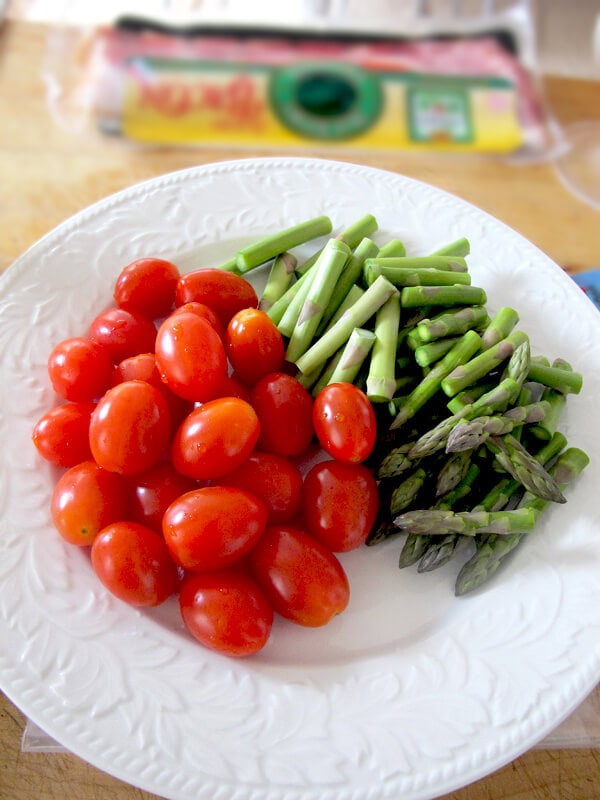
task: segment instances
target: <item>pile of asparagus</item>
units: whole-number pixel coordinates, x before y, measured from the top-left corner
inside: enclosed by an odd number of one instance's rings
[[[286,359],[297,366],[299,381],[316,396],[326,384],[341,381],[353,382],[365,391],[377,412],[379,440],[370,461],[379,482],[381,505],[379,517],[367,543],[371,546],[399,534],[406,534],[399,558],[400,568],[415,564],[421,573],[443,565],[468,543],[474,551],[459,571],[455,588],[457,596],[473,590],[489,579],[535,525],[540,513],[551,503],[565,503],[564,491],[589,463],[588,455],[569,444],[558,428],[568,394],[581,392],[583,377],[564,360],[532,356],[529,336],[517,327],[520,317],[514,308],[502,307],[490,317],[485,290],[472,285],[466,260],[471,246],[464,237],[426,256],[408,257],[401,241],[394,239],[380,247],[369,237],[377,231],[377,220],[368,213],[333,238],[300,265],[290,249],[314,238],[331,234],[331,219],[319,216],[253,244],[222,267],[242,274],[269,261],[271,269],[259,303],[287,340]]]

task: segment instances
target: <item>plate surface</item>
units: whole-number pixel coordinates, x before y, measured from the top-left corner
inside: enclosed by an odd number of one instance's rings
[[[361,800],[430,798],[458,788],[498,768],[540,740],[584,699],[600,678],[600,421],[596,406],[600,391],[600,315],[576,285],[538,249],[489,215],[433,187],[385,171],[328,161],[283,158],[231,161],[166,175],[112,196],[68,220],[21,257],[0,279],[0,424],[3,452],[0,468],[0,687],[26,714],[69,749],[106,772],[172,800]],[[397,568],[399,540],[341,556],[353,589],[349,609],[323,629],[307,630],[281,622],[259,657],[230,661],[199,647],[183,629],[174,600],[153,611],[137,611],[108,596],[93,575],[86,553],[65,544],[52,530],[48,505],[56,473],[38,458],[29,438],[33,424],[54,401],[46,376],[46,358],[57,340],[85,332],[92,316],[111,302],[112,283],[123,265],[146,254],[170,258],[184,271],[225,261],[242,244],[316,214],[329,213],[337,231],[369,211],[379,219],[378,243],[400,237],[411,254],[425,254],[462,235],[470,238],[472,282],[487,289],[490,311],[507,304],[517,308],[536,354],[567,358],[585,376],[583,393],[569,399],[562,429],[571,444],[585,448],[593,460],[563,505],[551,509],[512,561],[483,591],[454,599],[455,562],[427,575]]]

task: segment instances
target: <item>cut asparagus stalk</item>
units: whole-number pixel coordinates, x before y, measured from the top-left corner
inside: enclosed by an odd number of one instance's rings
[[[324,235],[330,234],[332,230],[332,224],[329,216],[318,216],[271,235],[267,236],[252,244],[240,250],[236,255],[236,261],[237,267],[242,274],[269,261],[276,256],[308,241]]]
[[[378,224],[376,218],[370,214],[366,214],[346,228],[334,238],[345,243],[352,250],[357,247],[360,242],[363,238],[371,236],[378,228]],[[322,248],[297,268],[297,274],[302,275],[310,269],[316,262],[322,251]]]
[[[289,287],[292,280],[297,263],[296,257],[290,253],[286,252],[276,257],[271,268],[266,284],[263,291],[259,305],[260,309],[266,312],[272,307],[274,303],[282,297]]]
[[[391,400],[396,390],[396,384],[395,367],[400,316],[400,303],[398,294],[393,294],[376,312],[374,332],[375,338],[371,355],[367,380],[367,396],[373,402],[385,402]]]
[[[478,287],[457,285],[459,286],[412,286],[404,287],[401,291],[401,304],[403,308],[427,306],[464,306],[468,305],[481,306],[487,302],[487,297],[484,289]]]
[[[321,256],[314,267],[314,274],[311,270],[307,275],[314,275],[313,280],[309,282],[309,286],[306,297],[290,337],[286,351],[286,358],[290,363],[295,363],[311,345],[322,315],[330,300],[333,289],[351,253],[349,247],[341,241],[330,239],[325,247]]]
[[[382,276],[374,283],[354,305],[354,306],[344,313],[337,323],[321,336],[296,362],[298,369],[304,373],[310,372],[332,356],[338,349],[344,345],[355,327],[362,327],[376,312],[397,289]]]

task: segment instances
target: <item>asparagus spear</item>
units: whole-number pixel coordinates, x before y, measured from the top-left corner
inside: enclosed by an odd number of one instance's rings
[[[470,254],[470,243],[468,239],[462,237],[436,250],[432,255],[437,256],[452,256],[465,257]]]
[[[412,468],[416,462],[407,455],[414,443],[411,441],[392,448],[379,464],[376,474],[377,479],[396,477],[407,469]]]
[[[326,332],[297,360],[296,365],[303,373],[310,372],[334,354],[347,340],[355,327],[362,327],[375,313],[397,289],[382,277],[377,280],[351,308]]]
[[[325,320],[325,314],[317,330],[317,336],[330,329],[341,317],[346,311],[350,309],[359,298],[364,294],[364,290],[355,283],[350,289],[342,302],[335,312],[333,316],[328,320],[326,325],[323,324]],[[342,278],[344,273],[342,275],[338,281],[338,285]]]
[[[461,419],[449,434],[446,447],[446,452],[455,453],[466,450],[470,450],[481,445],[492,435],[499,436],[510,433],[518,426],[542,420],[548,412],[550,407],[548,403],[543,401],[513,408],[501,415],[487,416],[480,416],[469,420]]]
[[[406,253],[404,244],[399,239],[392,239],[380,248],[376,256],[382,258],[393,257],[403,257]]]
[[[530,343],[528,338],[524,342],[516,347],[507,364],[503,377],[510,377],[514,379],[518,386],[518,388],[515,393],[515,400],[527,377],[530,365]]]
[[[403,269],[420,271],[425,270],[431,270],[454,273],[459,273],[464,274],[468,272],[467,264],[464,258],[448,256],[421,256],[415,257],[382,255],[381,250],[376,256],[371,259],[372,264],[386,268],[393,269]]]
[[[469,305],[478,306],[485,305],[487,299],[485,290],[479,287],[458,285],[460,286],[408,286],[403,288],[401,292],[401,307],[442,306],[462,306]]]
[[[389,266],[384,263],[385,259],[366,259],[363,269],[363,274],[366,285],[370,285],[379,275],[383,275],[395,285],[404,287],[425,286],[443,286],[470,285],[471,281],[469,273],[465,272],[452,272],[428,268],[409,268]]]
[[[279,332],[284,336],[290,338],[296,325],[304,304],[311,290],[311,287],[322,259],[328,255],[324,249],[319,260],[310,271],[304,274],[271,308],[267,313],[273,320],[273,316],[278,313],[280,303],[288,296],[288,303],[283,312],[278,322],[276,322]]]
[[[426,471],[422,468],[418,467],[397,486],[392,493],[390,505],[390,511],[392,515],[396,514],[405,509],[414,502],[424,484],[427,477]]]
[[[536,520],[536,513],[531,508],[522,508],[509,511],[487,512],[475,512],[469,511],[457,512],[447,509],[428,509],[408,511],[394,518],[394,523],[399,529],[409,533],[433,536],[445,535],[453,533],[469,536],[475,536],[481,533],[495,533],[503,536],[513,533],[527,533],[533,530]]]
[[[237,260],[235,256],[215,267],[215,268],[223,271],[232,272],[236,274],[241,274],[237,266]]]
[[[458,341],[460,337],[447,337],[425,344],[417,343],[414,349],[414,356],[416,361],[421,367],[425,367],[429,366],[437,361],[447,353]]]
[[[451,311],[446,311],[431,318],[422,320],[417,327],[419,337],[424,344],[444,337],[464,334],[468,330],[478,328],[488,320],[487,310],[482,306],[473,306]]]
[[[443,565],[452,557],[461,538],[460,534],[453,533],[442,537],[433,537],[425,535],[418,536],[426,546],[420,557],[417,569],[420,572],[430,571]],[[440,508],[450,509],[471,492],[472,487],[479,476],[480,470],[476,463],[471,463],[466,474],[457,486],[436,503],[435,508]],[[423,550],[422,545],[417,548],[413,541],[409,546],[409,551],[405,557],[400,558],[400,566],[418,551]],[[405,544],[416,535],[408,534]]]
[[[467,362],[457,366],[442,382],[442,389],[447,396],[451,397],[468,386],[475,383],[496,368],[504,361],[512,356],[516,348],[528,339],[527,334],[518,330],[473,358]]]
[[[267,262],[278,255],[319,236],[330,234],[332,230],[332,224],[329,216],[318,216],[271,235],[267,236],[252,244],[240,250],[236,255],[236,261],[237,267],[242,274],[258,266]]]
[[[409,533],[406,538],[399,557],[399,567],[404,568],[412,565],[424,556],[431,542],[431,536]],[[398,528],[392,523],[394,532],[397,533],[399,532]]]
[[[558,423],[561,417],[566,404],[566,395],[546,387],[542,395],[542,399],[549,404],[549,409],[543,420],[531,426],[530,430],[533,435],[540,439],[546,440],[551,439],[552,435],[556,432]]]
[[[273,305],[287,290],[292,280],[297,263],[296,257],[290,253],[286,252],[277,256],[274,261],[261,297],[259,308],[265,312],[269,310]]]
[[[286,352],[286,359],[293,364],[309,347],[313,339],[322,315],[330,300],[334,285],[339,277],[350,254],[350,250],[346,244],[334,239],[330,239],[324,249],[323,253],[314,267],[314,278],[310,283],[307,295],[289,340]]]
[[[399,428],[419,411],[439,390],[443,380],[457,365],[469,360],[481,346],[481,338],[473,331],[467,331],[448,353],[440,360],[409,395],[405,398],[403,403],[390,427],[391,430]]]
[[[350,336],[330,377],[328,383],[346,382],[353,383],[361,367],[376,343],[376,334],[363,328],[355,328]]]
[[[339,241],[345,243],[350,249],[354,249],[364,237],[368,237],[378,229],[378,224],[376,219],[372,214],[367,214],[354,222],[335,237]],[[322,248],[314,254],[296,269],[297,273],[300,276],[309,270],[317,261],[322,251]]]
[[[583,381],[581,373],[568,369],[552,366],[546,366],[538,363],[532,359],[527,377],[530,380],[539,382],[548,387],[565,394],[573,393],[578,394],[581,390]]]
[[[461,596],[480,587],[495,574],[505,557],[519,545],[523,538],[522,534],[516,533],[509,536],[494,536],[486,537],[486,541],[480,546],[474,556],[464,564],[458,575],[455,586],[455,595]],[[550,474],[560,487],[561,491],[567,488],[589,464],[589,457],[581,450],[577,448],[569,448],[560,455],[555,465],[550,470]],[[548,502],[531,495],[525,495],[521,503],[521,508],[528,508],[538,515],[546,508]]]
[[[275,301],[271,307],[267,311],[268,317],[277,325],[279,325],[285,313],[296,296],[300,291],[305,291],[304,287],[307,281],[312,281],[315,272],[311,271],[306,273],[298,280],[289,287],[279,299]]]
[[[484,394],[491,390],[495,385],[491,383],[479,383],[469,387],[456,395],[447,403],[448,410],[453,414],[457,414],[466,406],[470,405]]]
[[[473,511],[495,511],[502,510],[509,501],[522,486],[520,482],[510,477],[506,477],[500,479],[487,493],[483,499],[477,505],[472,508]],[[550,462],[563,451],[567,444],[567,439],[562,433],[558,432],[533,456],[543,466]]]
[[[400,309],[399,294],[394,294],[376,311],[374,331],[375,339],[371,353],[367,383],[367,396],[373,402],[384,402],[392,399],[396,390],[395,368],[398,334],[400,322]]]
[[[472,451],[466,449],[460,452],[452,453],[450,457],[445,461],[437,476],[435,493],[438,498],[442,495],[445,495],[455,488],[466,475],[471,463]]]
[[[511,435],[508,434],[502,437],[492,436],[487,440],[486,444],[496,456],[503,468],[514,478],[535,495],[544,499],[559,503],[567,502],[558,486],[548,473],[530,453]]]
[[[369,257],[378,252],[377,246],[370,238],[363,238],[350,257],[342,273],[334,287],[331,298],[325,311],[319,328],[317,332],[318,336],[327,327],[339,308],[345,301],[349,293],[361,276],[364,263]]]
[[[429,431],[421,435],[409,452],[410,458],[420,458],[431,454],[444,447],[453,428],[462,420],[491,414],[499,407],[503,407],[506,402],[514,393],[515,382],[508,377],[491,390],[475,400],[473,404],[463,407],[458,413],[443,419]]]
[[[517,311],[510,307],[505,306],[499,309],[492,319],[482,335],[483,345],[483,350],[486,350],[495,345],[509,335],[519,321],[519,315]]]

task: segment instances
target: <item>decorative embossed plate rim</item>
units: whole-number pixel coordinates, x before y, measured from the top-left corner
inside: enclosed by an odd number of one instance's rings
[[[65,222],[22,256],[0,279],[0,429],[5,449],[0,467],[0,685],[7,695],[40,726],[82,758],[128,782],[174,800],[201,798],[273,800],[421,800],[456,789],[498,768],[541,739],[582,701],[600,679],[600,517],[594,492],[600,481],[600,427],[594,407],[600,392],[600,318],[590,302],[557,266],[525,239],[484,212],[445,192],[399,175],[358,165],[315,159],[269,158],[224,162],[166,175],[107,198]],[[123,264],[146,253],[172,258],[184,270],[221,261],[242,243],[316,213],[329,213],[337,229],[369,210],[380,220],[377,242],[399,235],[410,252],[424,253],[464,234],[472,241],[472,280],[487,289],[490,309],[514,304],[537,352],[566,357],[586,375],[583,394],[569,401],[563,429],[572,444],[585,447],[593,461],[563,506],[552,509],[505,570],[485,589],[468,598],[453,599],[454,563],[421,577],[396,568],[398,542],[343,556],[354,595],[348,610],[324,629],[308,631],[277,623],[270,645],[255,660],[229,661],[198,647],[182,629],[174,602],[146,614],[109,598],[95,580],[85,554],[62,543],[51,531],[48,507],[54,472],[37,458],[30,441],[31,426],[53,400],[46,381],[45,360],[54,341],[83,331],[93,312],[110,302],[110,284]]]

